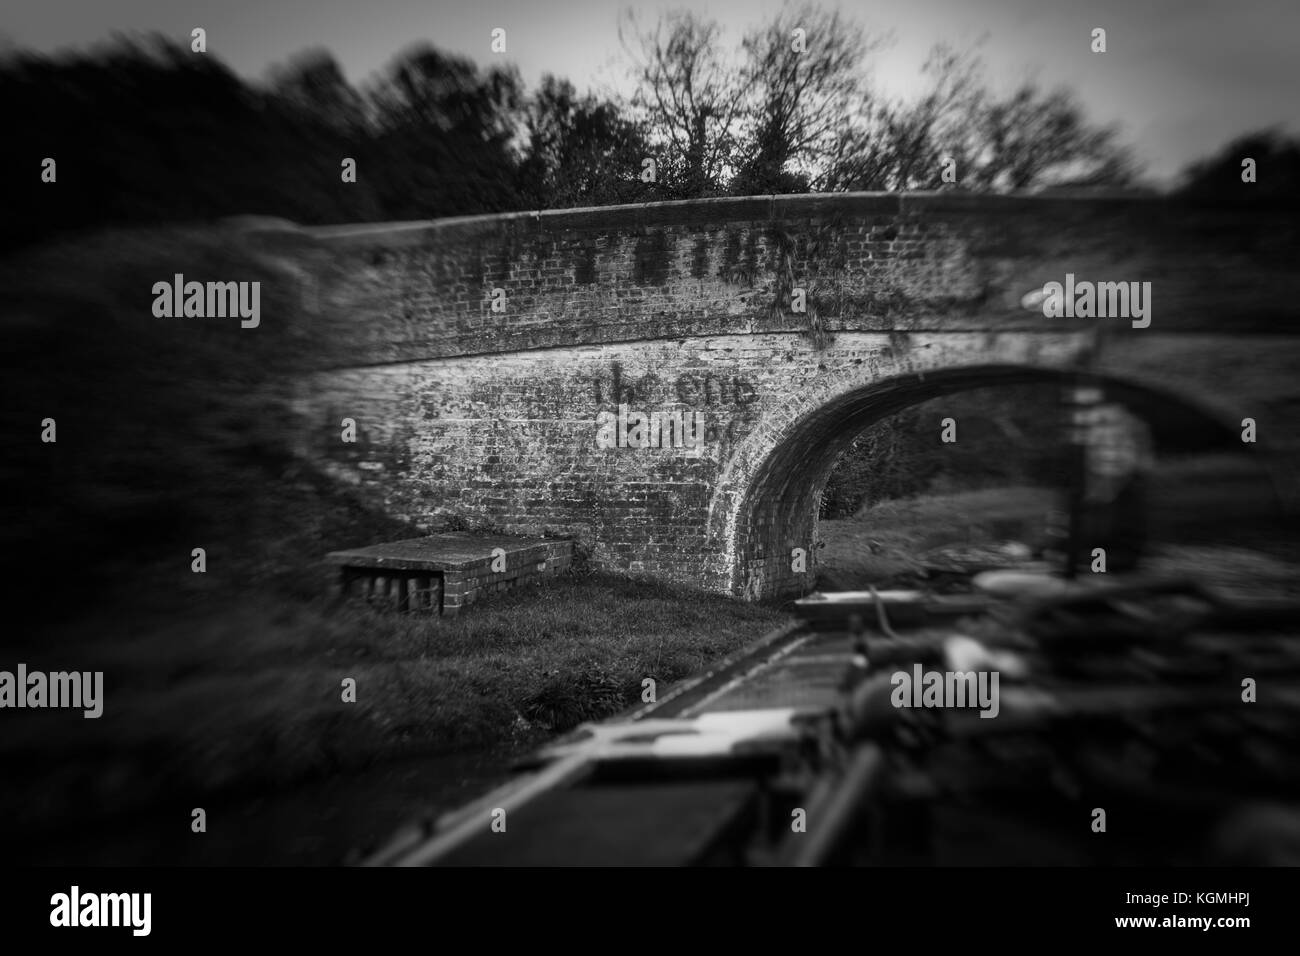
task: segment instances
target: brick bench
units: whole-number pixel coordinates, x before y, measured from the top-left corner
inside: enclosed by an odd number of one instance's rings
[[[573,542],[566,540],[521,538],[505,536],[478,536],[460,531],[335,552],[326,555],[326,561],[339,569],[339,600],[347,599],[357,582],[366,581],[365,598],[395,602],[398,611],[427,610],[450,616],[487,594],[546,579],[570,567]],[[493,570],[495,549],[504,551],[504,567],[498,571]]]

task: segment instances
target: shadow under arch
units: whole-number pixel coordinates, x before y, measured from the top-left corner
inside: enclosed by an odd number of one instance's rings
[[[978,388],[1032,384],[1062,384],[1068,380],[1104,387],[1108,400],[1121,402],[1148,424],[1158,451],[1244,450],[1240,439],[1241,415],[1216,403],[1116,375],[1050,367],[1009,364],[986,364],[945,369],[905,372],[847,390],[802,413],[773,431],[756,430],[747,441],[763,447],[742,448],[732,461],[757,460],[756,467],[730,470],[717,485],[710,505],[708,541],[723,554],[720,585],[727,593],[752,600],[783,597],[806,591],[806,576],[791,570],[791,550],[796,547],[811,548],[820,495],[838,458],[859,434],[877,422],[917,403]]]

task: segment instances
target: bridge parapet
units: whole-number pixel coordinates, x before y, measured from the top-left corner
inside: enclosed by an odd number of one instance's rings
[[[690,336],[765,333],[833,334],[839,331],[953,331],[1068,328],[1079,321],[1050,319],[1021,305],[1025,294],[1071,274],[1080,282],[1152,282],[1154,330],[1249,333],[1297,332],[1294,304],[1300,296],[1300,211],[1271,204],[1205,204],[1154,198],[1079,199],[930,193],[809,195],[715,199],[303,230],[296,253],[309,262],[318,327],[335,347],[338,366]],[[795,311],[794,290],[803,289],[805,312]]]

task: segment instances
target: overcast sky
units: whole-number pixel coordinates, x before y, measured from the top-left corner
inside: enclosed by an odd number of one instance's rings
[[[1076,92],[1095,121],[1118,122],[1155,179],[1164,179],[1243,132],[1269,125],[1300,133],[1299,0],[872,0],[841,5],[870,28],[894,34],[893,48],[875,58],[874,76],[882,89],[905,94],[916,89],[924,56],[935,41],[971,42],[987,34],[984,49],[992,80],[1001,87],[1031,75],[1047,86],[1066,85]],[[585,0],[173,0],[8,0],[0,32],[9,45],[46,51],[85,46],[117,32],[160,31],[185,41],[195,25],[207,29],[209,50],[246,77],[261,79],[269,66],[304,48],[321,46],[331,50],[355,83],[386,64],[402,49],[422,39],[480,62],[513,61],[531,89],[545,72],[569,77],[580,88],[627,90],[617,33],[618,13],[628,4]],[[696,0],[662,3],[637,3],[640,16],[651,21],[660,9],[686,6],[718,19],[726,27],[725,41],[736,43],[746,29],[782,7],[782,0]],[[1107,29],[1108,52],[1090,53],[1090,31],[1099,26]],[[489,51],[491,29],[507,29],[508,54]]]

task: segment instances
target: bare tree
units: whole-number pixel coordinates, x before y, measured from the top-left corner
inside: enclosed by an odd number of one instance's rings
[[[933,49],[924,69],[931,83],[917,101],[877,104],[852,119],[827,179],[827,188],[877,190],[935,189],[950,183],[969,189],[995,191],[1020,190],[1068,180],[1122,185],[1131,179],[1132,163],[1128,152],[1118,144],[1116,130],[1091,124],[1072,95],[1062,90],[1046,93],[1027,81],[1002,100],[991,93],[985,80],[982,60],[974,49],[963,50],[940,44]],[[945,166],[954,172],[952,179],[944,180]]]
[[[1026,82],[1004,100],[990,102],[978,117],[979,144],[984,147],[973,171],[977,184],[985,188],[1019,190],[1069,179],[1122,186],[1131,179],[1132,162],[1126,150],[1118,145],[1116,129],[1090,124],[1074,96],[1064,89],[1046,93]]]
[[[930,85],[916,101],[874,102],[861,112],[846,119],[847,128],[827,179],[827,188],[887,191],[936,188],[941,185],[944,160],[953,159],[960,170],[968,170],[980,148],[976,127],[986,99],[977,55],[942,44],[934,46],[922,70],[930,79]]]
[[[472,61],[421,45],[402,53],[378,78],[368,94],[372,113],[372,155],[409,156],[411,161],[385,175],[380,185],[385,203],[416,208],[422,215],[443,215],[502,210],[517,206],[518,140],[522,133],[522,84],[515,68],[481,71]]]
[[[661,152],[656,157],[661,183],[670,194],[687,198],[718,193],[732,172],[737,127],[744,93],[737,70],[726,61],[717,44],[722,30],[715,20],[706,20],[689,11],[674,11],[662,16],[653,29],[640,29],[631,10],[619,22],[620,40],[633,60],[632,71],[638,85],[631,104],[641,113],[652,145]]]
[[[270,70],[268,79],[272,92],[301,112],[326,125],[343,130],[356,131],[363,129],[365,121],[365,104],[363,98],[347,81],[337,61],[332,54],[323,49],[313,48],[297,54],[286,64],[274,67]]]
[[[743,83],[746,94],[741,170],[732,189],[745,193],[784,192],[823,188],[845,129],[845,117],[870,108],[872,97],[865,80],[864,62],[868,54],[883,46],[884,38],[869,38],[860,24],[844,18],[839,11],[826,11],[806,2],[798,7],[785,9],[765,25],[747,35],[742,45],[746,56]]]
[[[648,152],[640,128],[622,115],[616,103],[587,94],[580,96],[570,82],[546,74],[539,90],[529,100],[526,122],[528,141],[520,167],[521,192],[533,205],[551,208],[635,201],[653,197],[655,191],[639,181],[640,161]]]

